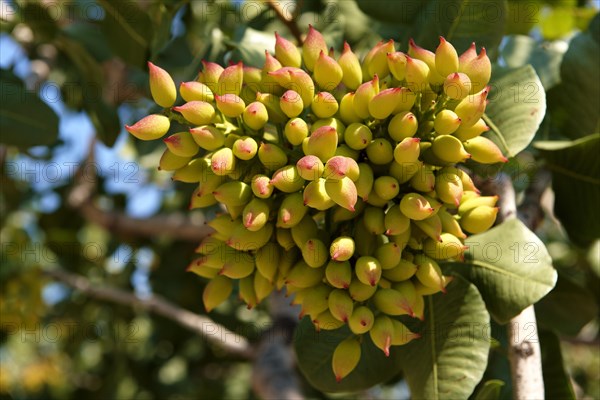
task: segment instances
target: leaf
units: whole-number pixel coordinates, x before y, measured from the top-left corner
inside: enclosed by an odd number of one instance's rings
[[[493,380],[489,380],[485,382],[477,392],[473,400],[499,400],[502,387],[506,384],[502,380],[494,379]]]
[[[101,24],[102,30],[114,52],[126,62],[137,67],[143,68],[153,36],[153,31],[151,21],[146,12],[137,6],[135,2],[118,0],[97,0],[105,11],[105,17]]]
[[[232,61],[243,61],[245,65],[261,68],[265,61],[265,50],[273,51],[275,44],[275,39],[274,35],[259,31],[246,27],[240,34],[239,32],[240,37],[237,45],[233,43],[236,47],[232,54]]]
[[[498,380],[505,383],[500,389],[499,400],[510,400],[513,398],[512,393],[512,380],[510,363],[508,357],[508,327],[505,325],[499,325],[496,321],[492,319],[490,325],[490,333],[492,345],[487,366],[484,375],[484,379],[479,385],[479,389],[484,385],[484,381],[493,380]]]
[[[0,70],[0,90],[2,94],[2,107],[0,107],[0,143],[24,148],[49,145],[53,144],[58,139],[58,131],[59,119],[55,112],[33,92],[26,90],[21,81],[16,83],[13,76],[5,70]]]
[[[83,83],[83,87],[88,89],[82,91],[82,106],[88,114],[95,128],[96,133],[102,142],[109,147],[114,144],[121,130],[121,124],[116,108],[106,103],[102,98],[100,91],[104,83],[104,75],[101,67],[96,60],[81,43],[67,37],[64,37],[56,41],[57,47],[64,51],[77,69],[79,78]]]
[[[484,303],[476,287],[458,276],[448,286],[446,295],[439,293],[425,298],[426,306],[425,313],[426,321],[421,332],[422,337],[398,348],[404,375],[410,387],[413,399],[453,399],[466,398],[471,394],[483,375],[488,359],[490,340],[486,333],[489,326],[489,316]]]
[[[106,146],[111,147],[113,146],[117,139],[122,127],[117,110],[114,106],[109,105],[101,99],[83,104],[94,126],[98,137]]]
[[[546,108],[545,93],[541,81],[530,65],[515,69],[508,69],[494,68],[491,83],[492,87],[484,119],[491,129],[487,132],[486,136],[497,144],[507,157],[513,157],[526,148],[533,139],[538,128],[544,117]]]
[[[546,328],[551,329],[566,335],[576,336],[583,327],[585,325],[598,315],[598,306],[594,294],[586,288],[578,284],[563,274],[559,274],[556,286],[551,292],[536,305],[536,313],[539,325]]]
[[[402,2],[402,6],[399,12],[390,12],[390,4],[389,0],[356,0],[356,2],[361,11],[373,18],[383,22],[402,24],[409,24],[413,22],[421,10],[430,0],[406,0]]]
[[[37,2],[27,2],[22,9],[22,14],[23,22],[29,26],[35,35],[37,40],[41,42],[52,41],[56,36],[59,29],[56,23],[57,13],[61,13],[61,9],[57,6],[51,7],[50,5],[46,6]],[[55,15],[53,16],[50,14],[51,10]]]
[[[508,0],[508,10],[507,10],[509,18],[507,18],[506,25],[505,34],[516,34],[527,35],[539,20],[539,14],[544,4],[544,0],[532,0],[525,2],[518,0]]]
[[[545,330],[540,330],[539,335],[542,359],[542,366],[545,394],[546,399],[572,400],[576,399],[570,378],[566,371],[563,360],[561,348],[559,339],[555,333]]]
[[[553,90],[550,103],[553,114],[553,118],[559,127],[562,134],[574,139],[598,132],[600,124],[600,80],[596,78],[597,72],[600,68],[600,43],[589,33],[581,33],[571,40],[569,47],[563,58],[560,71],[562,83]],[[600,16],[597,15],[590,25],[590,28],[600,23]]]
[[[540,43],[528,36],[522,35],[512,35],[506,37],[506,41],[501,51],[501,55],[507,67],[512,68],[518,68],[530,63],[534,68],[546,90],[550,89],[560,83],[560,67],[564,53],[561,46],[562,42],[548,42]]]
[[[558,6],[550,9],[549,12],[541,13],[540,26],[541,33],[544,39],[549,40],[554,40],[562,38],[571,32],[575,27],[575,17],[574,8],[569,6],[565,7]]]
[[[552,186],[555,193],[555,201],[554,210],[555,214],[560,220],[572,241],[583,247],[587,246],[600,236],[600,210],[598,206],[600,202],[600,156],[600,134],[595,134],[573,141],[554,141],[536,142],[535,146],[546,161],[547,168],[551,170],[553,175],[553,181]]]
[[[556,271],[552,266],[552,261],[544,245],[536,235],[532,232],[519,220],[513,219],[493,228],[486,232],[469,237],[465,242],[469,249],[465,256],[465,262],[443,263],[444,273],[453,272],[459,274],[474,284],[479,290],[491,315],[501,323],[505,323],[528,306],[537,302],[543,297],[554,287],[557,277]]]
[[[297,356],[298,366],[312,386],[323,392],[354,392],[366,389],[390,379],[400,372],[399,356],[398,347],[394,346],[390,351],[390,356],[386,357],[383,352],[373,344],[368,334],[362,336],[361,351],[361,357],[358,366],[338,384],[332,371],[332,358],[334,350],[341,341],[353,335],[347,326],[334,330],[316,332],[312,323],[308,317],[303,319],[297,328],[294,339],[294,348]]]
[[[378,1],[362,0],[357,3],[362,11],[377,19],[395,24],[403,44],[407,43],[409,38],[413,37],[418,45],[431,50],[435,50],[439,44],[439,36],[443,36],[452,43],[459,52],[465,51],[473,41],[477,40],[477,45],[485,47],[493,57],[501,41],[504,30],[506,15],[506,2],[502,0],[494,0],[483,2],[476,0],[430,0],[426,2],[419,0],[407,0],[397,3],[392,8],[390,2],[382,0]]]
[[[97,25],[86,22],[77,21],[64,27],[63,31],[69,38],[79,42],[97,61],[104,62],[112,57],[108,42]]]

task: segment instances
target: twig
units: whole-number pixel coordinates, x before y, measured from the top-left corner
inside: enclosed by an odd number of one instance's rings
[[[266,4],[274,11],[278,19],[285,24],[292,34],[296,40],[298,45],[302,45],[302,34],[299,28],[293,15],[286,13],[282,7],[281,2],[273,0],[266,0]],[[298,3],[297,7],[301,5]]]
[[[270,313],[274,320],[272,328],[263,334],[263,338],[258,346],[254,363],[252,382],[254,390],[260,398],[266,399],[289,400],[300,400],[304,398],[302,394],[294,366],[296,362],[293,350],[291,345],[295,328],[297,324],[299,311],[297,306],[293,307],[289,305],[290,299],[283,296],[283,292],[273,292],[269,298]]]
[[[543,399],[545,394],[542,370],[541,354],[534,305],[525,308],[521,313],[510,320],[508,327],[508,339],[509,350],[508,354],[511,367],[511,372],[513,391],[513,398],[518,400]],[[535,179],[526,192],[524,201],[517,211],[515,192],[511,179],[508,175],[501,173],[494,178],[483,183],[481,187],[484,194],[498,194],[500,211],[497,223],[510,219],[518,217],[531,229],[535,230],[543,218],[543,212],[539,201],[543,193],[548,186],[549,180],[545,172],[541,171],[537,174]]]
[[[254,356],[254,352],[247,339],[233,332],[213,321],[209,318],[184,309],[157,295],[153,295],[146,299],[140,298],[129,292],[117,288],[94,285],[85,277],[60,269],[44,270],[45,274],[93,298],[148,311],[174,321],[180,325],[201,336],[211,343],[225,350],[229,353],[251,360]]]
[[[43,271],[48,275],[84,293],[90,297],[132,307],[137,307],[173,320],[229,352],[247,359],[254,359],[253,380],[253,388],[262,399],[303,400],[299,382],[294,369],[295,361],[291,343],[297,319],[298,310],[294,310],[280,292],[273,293],[270,299],[273,319],[273,327],[264,333],[257,348],[251,347],[246,339],[230,331],[208,318],[183,309],[156,295],[146,299],[141,299],[130,293],[117,288],[105,287],[94,287],[88,279],[61,269]],[[93,142],[86,165],[77,174],[75,184],[67,199],[68,204],[89,221],[97,223],[112,232],[127,235],[154,237],[164,234],[180,239],[198,242],[214,230],[206,225],[194,224],[182,215],[158,216],[145,219],[136,219],[119,212],[110,212],[102,210],[93,203],[97,182],[96,175],[82,177],[85,167],[93,161]],[[290,317],[290,312],[295,312],[294,318]]]
[[[182,213],[173,213],[169,215],[159,215],[143,219],[133,218],[121,212],[101,210],[94,202],[94,196],[97,185],[97,176],[89,171],[95,172],[96,168],[87,168],[93,164],[93,151],[95,140],[90,143],[90,149],[88,158],[75,177],[76,183],[67,198],[67,202],[70,207],[76,210],[87,220],[103,227],[110,232],[126,236],[137,236],[155,238],[163,235],[182,240],[194,242],[199,242],[214,231],[209,226],[201,222],[197,223],[192,221]]]
[[[518,217],[527,227],[533,231],[535,231],[544,219],[544,211],[541,205],[541,199],[546,189],[550,186],[551,178],[551,172],[540,168],[536,174],[534,179],[526,191],[524,201],[518,206]]]
[[[139,237],[155,238],[163,235],[182,240],[193,242],[199,242],[214,231],[209,226],[201,223],[194,223],[182,213],[173,213],[169,215],[159,215],[144,219],[132,218],[121,212],[107,211],[98,208],[90,199],[77,205],[69,203],[87,220],[103,227],[110,232],[125,236],[129,235]]]

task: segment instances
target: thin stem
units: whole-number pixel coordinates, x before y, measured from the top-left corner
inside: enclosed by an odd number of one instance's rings
[[[126,291],[116,288],[94,284],[84,277],[59,268],[44,271],[45,274],[71,287],[84,293],[91,298],[137,308],[165,317],[198,334],[210,342],[233,354],[249,359],[253,358],[253,351],[247,339],[229,330],[205,316],[199,315],[175,305],[167,300],[157,295],[144,299]]]
[[[286,12],[282,6],[281,2],[273,0],[265,0],[266,4],[274,11],[278,19],[285,24],[296,40],[297,45],[302,45],[302,35],[299,27],[298,26],[294,15],[287,15]],[[296,6],[299,7],[300,3]]]

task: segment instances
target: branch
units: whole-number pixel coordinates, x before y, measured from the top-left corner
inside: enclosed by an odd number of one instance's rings
[[[260,398],[265,399],[300,400],[304,398],[295,369],[296,362],[292,346],[294,331],[297,324],[299,311],[298,306],[293,307],[289,305],[291,299],[284,296],[282,291],[271,293],[269,300],[269,310],[274,320],[272,328],[264,333],[261,341],[257,349],[252,376],[253,389]]]
[[[254,356],[254,352],[246,338],[233,332],[213,321],[209,318],[184,309],[157,295],[153,295],[146,299],[140,298],[129,292],[117,288],[97,286],[84,277],[61,269],[43,270],[45,274],[79,291],[92,298],[113,303],[141,309],[169,319],[197,334],[204,338],[209,342],[223,349],[229,353],[251,360]]]
[[[274,292],[269,299],[274,322],[272,328],[264,332],[257,349],[252,348],[246,339],[228,330],[208,318],[183,309],[155,295],[147,299],[141,299],[130,293],[115,288],[105,287],[94,287],[89,280],[61,269],[45,270],[46,274],[84,293],[90,297],[131,307],[139,307],[172,320],[205,338],[209,341],[231,353],[249,359],[254,359],[253,377],[252,381],[254,390],[261,398],[295,400],[303,399],[300,388],[300,384],[295,372],[295,360],[291,345],[298,312],[287,304],[289,300],[284,298],[282,292]],[[95,175],[83,177],[84,168],[93,161],[93,142],[90,147],[90,155],[83,169],[78,172],[75,186],[69,194],[67,201],[70,206],[79,211],[83,217],[102,226],[111,232],[141,236],[155,237],[162,234],[181,239],[199,242],[213,230],[206,225],[195,224],[179,214],[141,219],[132,218],[122,213],[103,211],[93,203],[97,182]],[[290,312],[295,312],[294,316],[290,318]]]
[[[551,180],[551,174],[548,170],[540,169],[536,174],[534,179],[525,192],[525,198],[518,208],[518,217],[526,226],[534,232],[543,221],[545,213],[542,207],[542,197],[546,190],[550,186]]]
[[[85,219],[101,226],[110,232],[125,236],[137,236],[155,238],[164,235],[177,239],[195,242],[199,242],[214,231],[209,226],[201,222],[193,222],[182,213],[173,213],[169,215],[159,215],[143,219],[133,218],[121,212],[103,210],[94,203],[94,195],[96,191],[97,181],[97,176],[89,171],[95,172],[97,168],[87,168],[93,161],[93,148],[95,141],[91,141],[90,155],[75,177],[76,183],[67,198],[68,205],[79,212]]]
[[[511,319],[508,328],[509,357],[513,387],[513,397],[518,400],[543,399],[545,394],[542,370],[541,354],[534,305],[530,305],[518,315]],[[534,231],[543,219],[544,213],[540,205],[540,200],[550,181],[549,176],[546,171],[540,170],[532,183],[525,193],[525,198],[521,206],[517,210],[515,191],[511,180],[508,175],[501,173],[496,176],[494,180],[488,180],[481,185],[482,193],[487,194],[498,194],[500,211],[497,223],[514,218],[519,217],[527,227]],[[531,327],[535,328],[532,333]]]
[[[58,269],[44,270],[43,273],[83,293],[90,298],[144,310],[169,319],[188,329],[229,353],[250,360],[254,360],[252,383],[255,391],[262,399],[302,400],[303,397],[295,369],[295,360],[291,344],[297,321],[298,309],[288,305],[289,298],[284,298],[282,292],[274,292],[269,299],[274,320],[272,328],[263,333],[260,343],[255,350],[245,338],[229,330],[205,316],[199,315],[182,308],[157,295],[146,299],[140,298],[129,292],[113,287],[99,287],[84,277],[59,268]],[[291,313],[295,313],[294,318],[290,317]]]
[[[293,15],[285,15],[287,14],[282,7],[281,2],[272,0],[266,0],[266,4],[274,11],[278,19],[285,24],[292,34],[296,40],[298,45],[302,45],[303,41],[302,38],[302,34],[299,28]],[[295,7],[300,7],[301,5],[299,3]]]
[[[121,212],[111,211],[106,211],[99,208],[90,199],[76,205],[71,202],[68,203],[78,211],[87,220],[101,226],[110,232],[125,236],[131,235],[132,236],[155,238],[164,235],[173,238],[193,242],[199,242],[214,231],[209,226],[202,223],[194,223],[182,213],[175,213],[164,215],[158,215],[144,219],[133,218]]]

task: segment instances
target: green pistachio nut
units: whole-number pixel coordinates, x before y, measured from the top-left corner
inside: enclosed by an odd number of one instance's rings
[[[180,106],[171,108],[176,112],[180,112],[186,120],[195,125],[206,125],[211,123],[215,117],[215,111],[213,106],[209,103],[202,101],[190,101]]]
[[[297,169],[294,165],[287,165],[275,171],[271,180],[271,184],[277,189],[285,193],[293,193],[298,191],[302,189],[304,185],[304,179],[300,175]]]
[[[219,77],[215,94],[222,96],[228,94],[233,94],[239,96],[242,87],[243,79],[243,64],[241,61],[236,64],[229,66],[223,70]]]
[[[260,144],[257,154],[262,165],[268,169],[273,171],[278,169],[286,165],[288,160],[287,156],[283,149],[278,146],[274,144],[264,142]]]
[[[309,24],[309,30],[303,44],[302,49],[302,57],[304,61],[305,65],[308,70],[312,72],[314,69],[315,64],[321,52],[327,53],[328,48],[326,43],[321,33],[316,30]]]
[[[356,367],[361,357],[361,346],[359,342],[356,338],[348,338],[339,343],[334,351],[332,361],[332,368],[336,381],[339,382],[353,371]]]
[[[336,99],[331,93],[325,92],[319,92],[314,96],[313,101],[311,107],[313,113],[319,118],[329,118],[336,114],[338,110],[339,106]]]
[[[281,36],[275,31],[275,55],[280,62],[283,66],[299,68],[301,67],[302,60],[302,56],[298,48],[291,42],[285,38]]]
[[[186,102],[195,101],[214,102],[214,95],[210,88],[204,84],[200,82],[194,81],[188,82],[181,82],[179,91],[182,97]]]
[[[344,48],[342,53],[338,59],[338,64],[342,71],[342,83],[350,90],[356,90],[362,82],[362,69],[357,56],[352,51],[347,42],[344,42]]]
[[[368,256],[361,256],[356,261],[355,268],[355,272],[357,277],[359,281],[365,285],[369,285],[375,287],[381,278],[382,270],[380,262],[376,258]]]
[[[141,140],[155,140],[164,136],[168,131],[170,127],[170,120],[165,116],[153,114],[143,118],[131,126],[125,125],[126,130],[135,137]]]
[[[435,131],[437,135],[448,135],[453,133],[459,128],[461,124],[461,119],[453,111],[449,110],[441,110],[435,117],[433,126]]]
[[[169,150],[174,154],[181,157],[192,157],[198,152],[199,148],[198,144],[194,140],[192,136],[189,132],[180,132],[169,136],[163,140]]]
[[[450,135],[440,135],[435,138],[432,143],[431,150],[436,157],[446,163],[457,163],[466,160],[472,156],[465,148],[462,142],[455,137]]]
[[[343,70],[336,60],[326,54],[326,52],[321,51],[318,58],[315,63],[313,76],[315,81],[319,87],[328,90],[332,90],[337,87],[342,80],[343,74]]]
[[[330,260],[325,269],[325,276],[328,283],[332,286],[336,288],[343,289],[348,289],[350,285],[352,278],[352,269],[351,265],[349,261],[338,261]]]
[[[447,76],[444,81],[443,88],[444,92],[448,98],[455,100],[461,100],[467,97],[471,91],[472,86],[470,78],[464,73],[455,72]]]
[[[206,285],[202,296],[204,305],[207,312],[211,311],[230,297],[233,287],[232,280],[224,276],[216,276],[215,278],[211,279],[207,285]]]
[[[459,68],[459,64],[458,55],[454,46],[442,37],[440,35],[440,43],[437,48],[435,52],[435,64],[437,72],[442,76],[446,77],[451,74],[457,72]]]
[[[490,140],[482,136],[478,136],[464,142],[465,149],[471,154],[471,158],[478,163],[485,164],[504,163],[508,161],[496,144]]]
[[[416,116],[412,112],[408,111],[402,111],[394,116],[390,121],[388,128],[388,132],[391,138],[400,143],[404,139],[412,137],[416,134],[418,127],[418,122]]]
[[[419,194],[415,193],[409,193],[404,195],[400,203],[400,209],[403,214],[407,217],[413,220],[421,220],[425,219],[429,217],[434,213],[434,209],[426,198]]]
[[[285,196],[279,208],[277,218],[277,227],[287,228],[291,228],[299,224],[306,214],[308,209],[304,204],[302,193],[298,192]]]
[[[366,153],[369,160],[372,164],[379,165],[388,164],[394,160],[394,150],[390,141],[384,138],[377,138],[370,142],[366,149]]]
[[[151,94],[156,104],[165,108],[171,107],[174,103],[177,97],[177,92],[175,84],[168,72],[148,61],[149,78]]]

